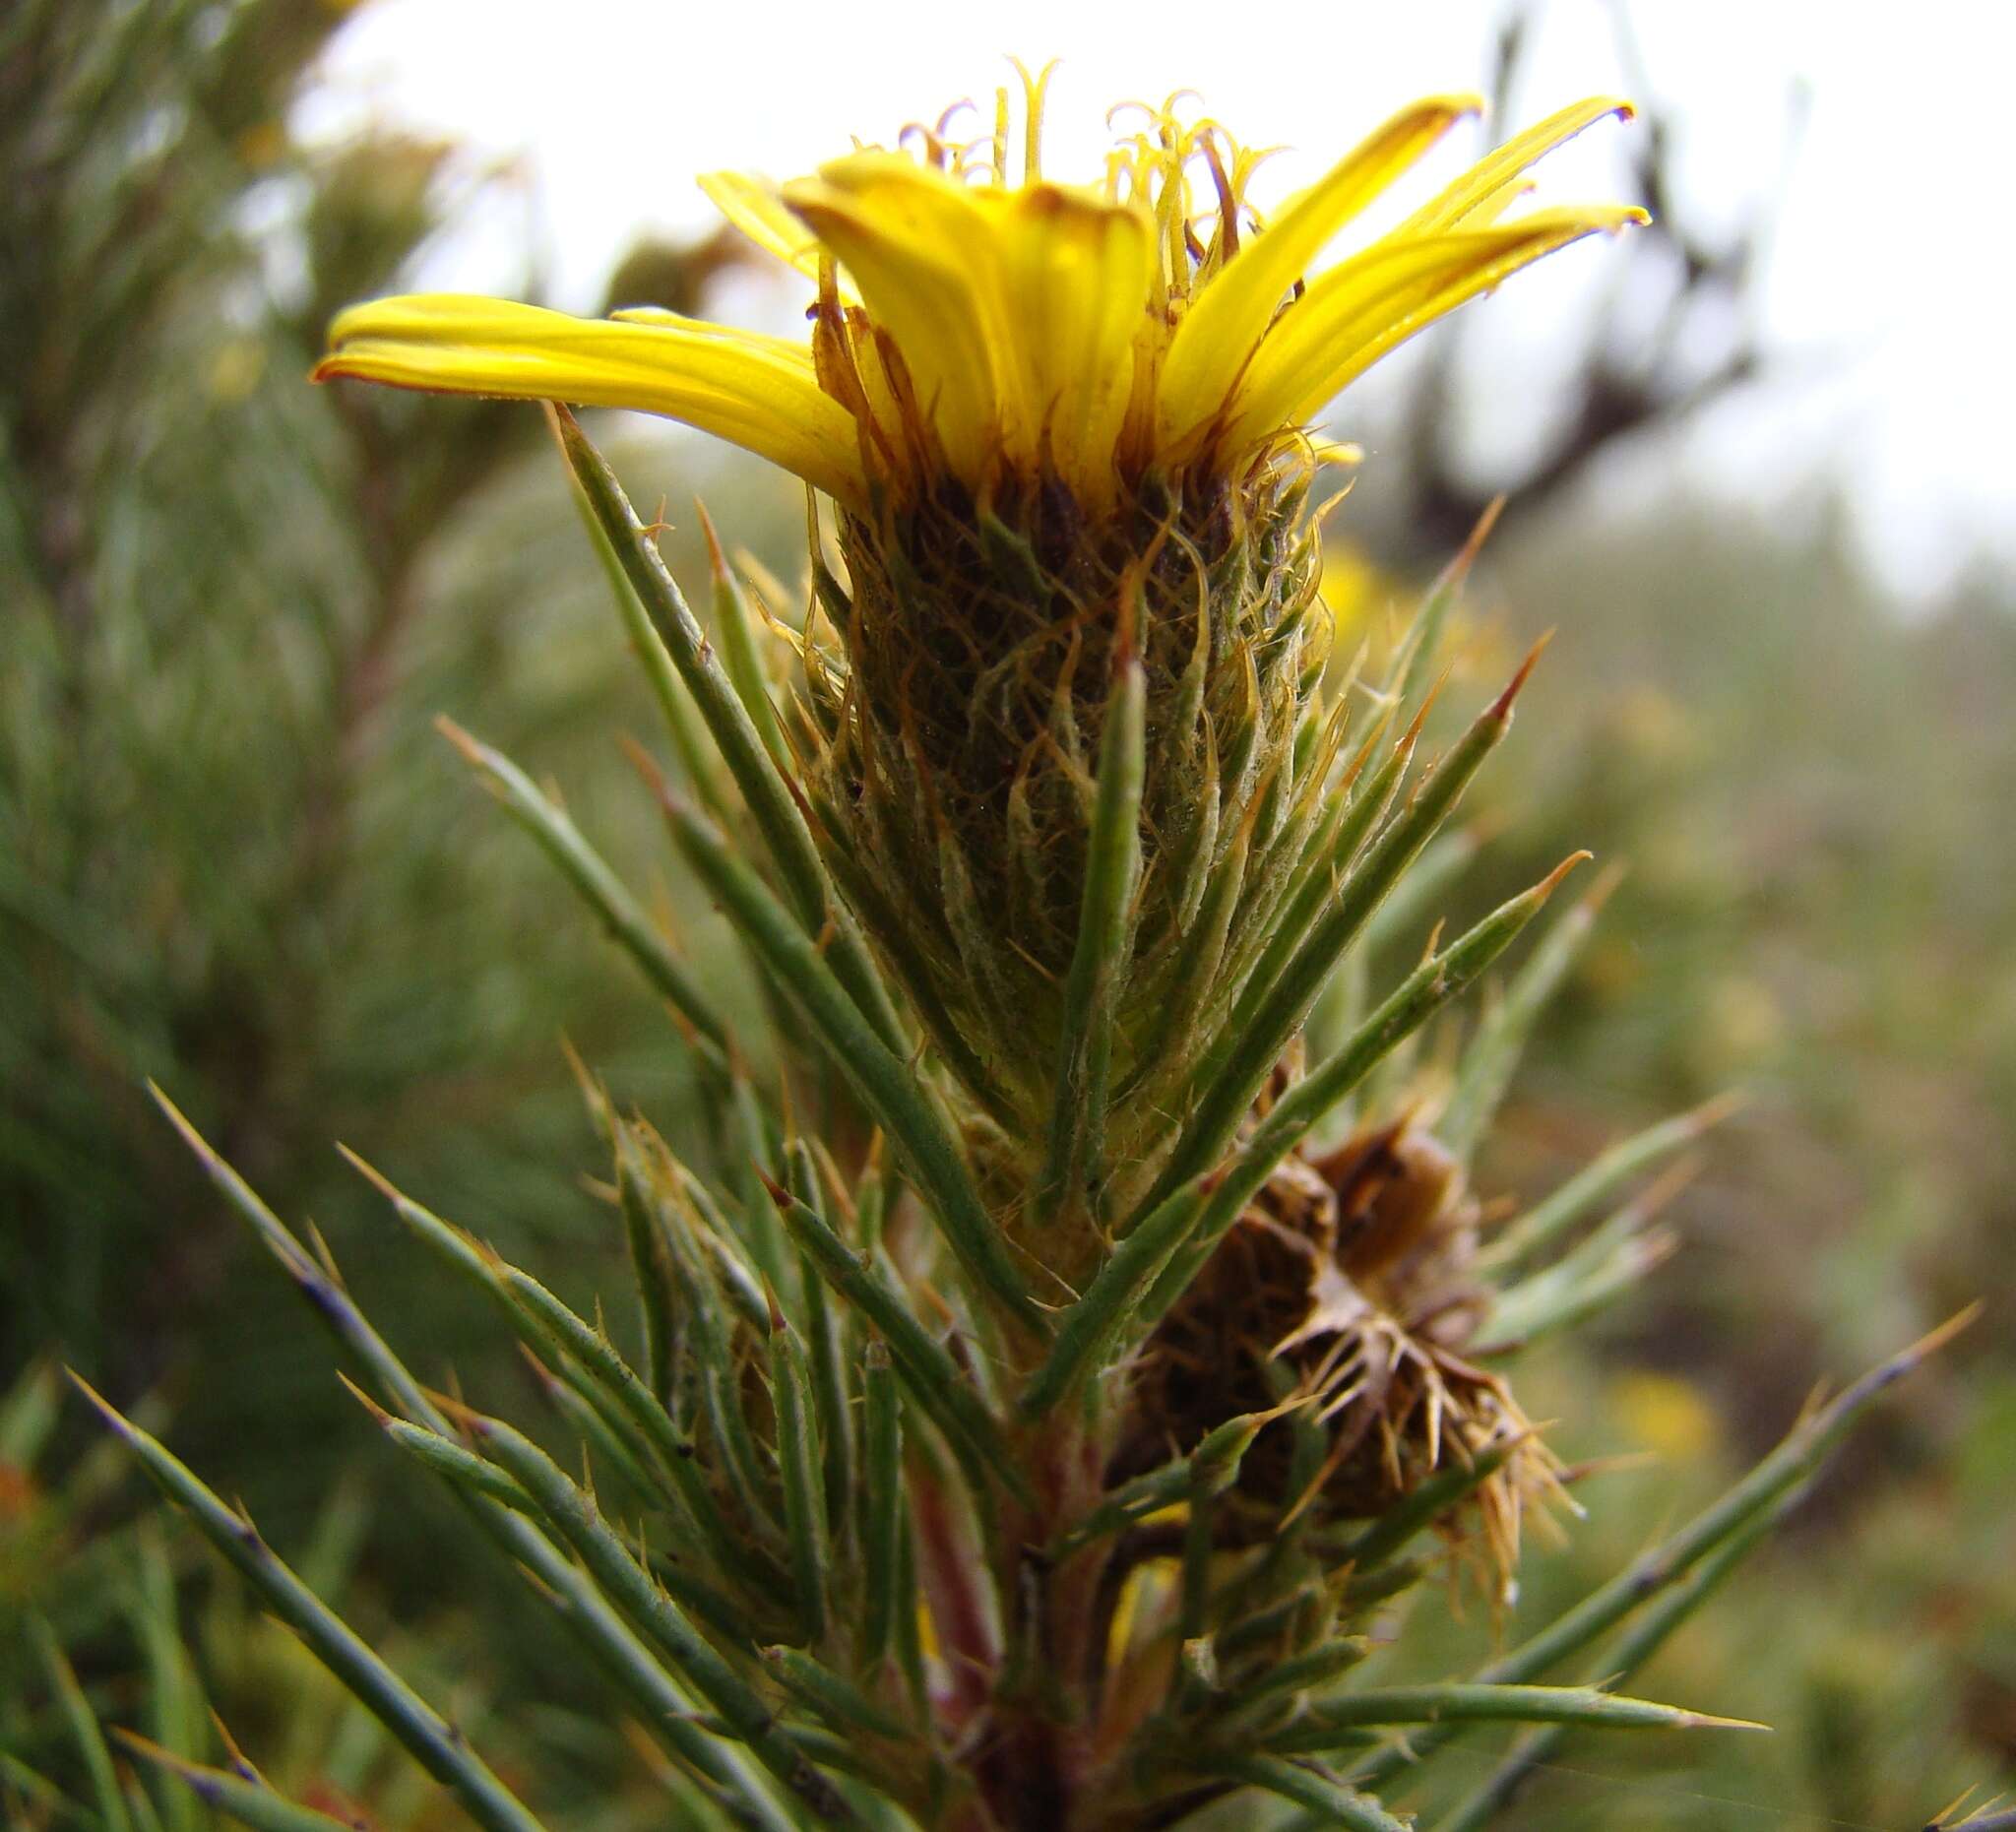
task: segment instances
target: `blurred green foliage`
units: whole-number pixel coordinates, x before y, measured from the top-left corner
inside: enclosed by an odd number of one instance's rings
[[[612,734],[650,719],[531,410],[309,390],[302,381],[334,307],[396,283],[450,216],[509,176],[472,170],[455,150],[391,134],[310,151],[289,138],[289,112],[341,12],[319,0],[16,0],[0,24],[0,1386],[16,1379],[0,1460],[0,1720],[9,1753],[49,1744],[48,1692],[23,1630],[31,1607],[52,1616],[97,1701],[133,1723],[156,1685],[132,1599],[176,1592],[176,1535],[139,1524],[95,1452],[64,1449],[32,1358],[54,1349],[124,1398],[198,1367],[177,1443],[297,1548],[363,1531],[338,1470],[364,1436],[328,1380],[323,1347],[239,1240],[140,1092],[152,1074],[287,1215],[314,1214],[387,1332],[446,1363],[476,1353],[469,1318],[434,1281],[404,1286],[372,1261],[385,1225],[328,1149],[341,1136],[449,1211],[589,1288],[618,1245],[568,1176],[594,1155],[556,1045],[563,1028],[629,1100],[679,1101],[682,1053],[662,1016],[579,926],[526,842],[473,795],[427,726],[445,709],[566,785],[576,815],[617,858],[650,856],[649,812],[608,763]],[[1857,1367],[1980,1294],[1997,1301],[1930,1389],[1663,1659],[1654,1690],[1783,1725],[1776,1740],[1608,1749],[1537,1779],[1518,1822],[1559,1827],[1917,1824],[1962,1786],[2016,1783],[2016,1378],[2005,1301],[2016,1116],[2015,588],[1984,573],[1907,620],[1867,575],[1843,510],[1788,530],[1722,505],[1670,500],[1634,519],[1566,500],[1507,533],[1490,557],[1505,637],[1560,625],[1497,787],[1508,820],[1473,889],[1479,908],[1584,843],[1633,868],[1537,1053],[1492,1175],[1534,1189],[1635,1122],[1736,1082],[1752,1095],[1676,1209],[1688,1244],[1644,1300],[1607,1327],[1601,1360],[1541,1358],[1532,1410],[1585,1418],[1568,1455],[1660,1447],[1703,1492],[1784,1425],[1821,1370]],[[419,1608],[425,1514],[378,1522],[365,1577],[401,1663],[519,1716],[587,1824],[624,1824],[619,1739],[591,1718],[526,1716],[536,1650],[494,1646],[467,1595]],[[402,1824],[396,1777],[314,1684],[206,1590],[205,1683],[270,1761]],[[1603,1477],[1595,1522],[1530,1561],[1531,1598],[1544,1610],[1653,1535],[1672,1475]],[[719,245],[633,255],[610,291],[688,308],[726,256]],[[786,553],[796,504],[753,468],[725,469],[728,537]],[[666,547],[690,579],[697,554],[685,529]],[[660,446],[637,475],[678,474]]]
[[[565,1245],[587,1225],[568,1178],[587,1132],[557,1050],[562,1030],[640,1090],[672,1097],[683,1073],[671,1029],[570,924],[550,922],[541,863],[471,797],[428,722],[452,710],[555,768],[605,756],[641,708],[563,495],[547,487],[536,413],[304,385],[332,310],[393,284],[455,211],[504,182],[442,146],[385,133],[307,153],[286,132],[292,98],[341,13],[317,0],[136,6],[64,2],[12,9],[0,44],[0,586],[9,644],[0,703],[0,1370],[49,1346],[127,1392],[205,1361],[193,1430],[252,1491],[300,1509],[327,1484],[327,1464],[283,1453],[339,1406],[325,1376],[287,1346],[298,1323],[233,1283],[233,1241],[143,1093],[158,1077],[288,1206],[313,1210],[340,1249],[368,1237],[357,1188],[330,1149],[338,1138],[432,1182],[506,1233]],[[624,297],[689,307],[725,256],[713,245],[634,250],[617,278]],[[345,1254],[368,1288],[369,1254]],[[454,1324],[429,1315],[446,1355]]]

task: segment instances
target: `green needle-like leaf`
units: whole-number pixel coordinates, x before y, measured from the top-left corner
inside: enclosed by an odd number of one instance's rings
[[[68,1732],[79,1752],[105,1832],[133,1832],[124,1797],[100,1726],[68,1659],[48,1623],[39,1616],[31,1617],[32,1631]],[[87,1387],[87,1396],[97,1402]]]
[[[1464,992],[1538,912],[1572,859],[1540,885],[1507,903],[1447,949],[1421,965],[1355,1032],[1339,1051],[1284,1094],[1207,1193],[1205,1177],[1172,1193],[1117,1244],[1078,1301],[1064,1313],[1049,1355],[1018,1402],[1023,1418],[1038,1418],[1073,1389],[1128,1324],[1151,1324],[1166,1312],[1292,1146],[1386,1054],[1436,1011]]]
[[[833,926],[834,973],[865,1020],[888,1048],[904,1048],[902,1029],[868,953],[846,911],[836,902],[805,817],[707,639],[611,471],[567,410],[553,405],[547,412],[566,463],[709,728],[786,885],[790,903],[806,932],[817,937]]]
[[[901,1410],[896,1375],[886,1344],[877,1336],[866,1345],[863,1369],[862,1482],[858,1498],[862,1579],[859,1658],[862,1669],[872,1672],[890,1652],[898,1611],[914,1606],[899,1589],[902,1567],[903,1489]]]
[[[1274,1795],[1306,1808],[1314,1825],[1343,1828],[1348,1832],[1410,1832],[1407,1824],[1387,1812],[1375,1800],[1307,1765],[1266,1755],[1208,1757],[1195,1763],[1202,1773],[1214,1774]]]
[[[773,1300],[771,1316],[770,1373],[786,1529],[804,1642],[815,1647],[827,1633],[832,1568],[821,1456],[810,1371],[802,1344]]]
[[[1208,1178],[1201,1177],[1170,1194],[1115,1245],[1080,1297],[1062,1314],[1048,1355],[1018,1397],[1017,1412],[1027,1421],[1042,1417],[1074,1390],[1093,1367],[1110,1360],[1109,1346],[1134,1313],[1142,1297],[1194,1232],[1205,1201]]]
[[[652,1200],[638,1150],[626,1128],[618,1128],[616,1150],[617,1190],[637,1289],[650,1389],[661,1404],[669,1409],[673,1402],[678,1332],[674,1315],[671,1252],[657,1206]]]
[[[861,1732],[884,1738],[909,1740],[911,1730],[874,1704],[845,1677],[797,1649],[779,1646],[763,1649],[764,1662],[783,1688],[840,1732]]]
[[[1784,1440],[1719,1500],[1630,1568],[1595,1591],[1557,1620],[1475,1674],[1477,1684],[1527,1684],[1586,1647],[1617,1623],[1682,1581],[1700,1561],[1746,1529],[1747,1525],[1814,1472],[1864,1410],[1973,1319],[1970,1310],[1858,1380],[1828,1405],[1802,1420]],[[1357,1778],[1374,1789],[1418,1763],[1457,1733],[1453,1727],[1431,1727],[1362,1767]]]
[[[1488,1013],[1466,1049],[1456,1083],[1435,1129],[1436,1140],[1467,1166],[1500,1106],[1532,1029],[1576,959],[1621,875],[1613,866],[1554,923],[1514,978],[1502,1000]]]
[[[912,1065],[888,1048],[869,1027],[829,967],[817,943],[790,921],[770,892],[703,818],[669,791],[664,797],[666,814],[680,851],[727,912],[757,956],[799,1005],[869,1110],[907,1154],[948,1243],[978,1290],[990,1295],[1011,1318],[1034,1329],[1039,1317],[1005,1240],[978,1196],[956,1141],[942,1116],[925,1094]]]
[[[1414,1537],[1461,1503],[1502,1468],[1524,1439],[1508,1437],[1470,1453],[1468,1462],[1457,1462],[1422,1481],[1410,1494],[1386,1510],[1342,1548],[1339,1557],[1358,1573],[1373,1571],[1404,1549]]]
[[[353,1824],[289,1800],[256,1780],[187,1760],[157,1743],[124,1731],[113,1732],[126,1753],[174,1777],[195,1800],[257,1832],[354,1832]]]
[[[819,1273],[881,1335],[916,1405],[944,1430],[953,1443],[1012,1489],[1026,1492],[1026,1480],[1008,1455],[996,1423],[950,1354],[928,1333],[902,1293],[873,1266],[864,1264],[817,1214],[777,1184],[770,1193],[792,1235]]]
[[[1118,1534],[1149,1515],[1197,1493],[1221,1492],[1235,1481],[1244,1455],[1263,1427],[1280,1416],[1279,1410],[1238,1416],[1212,1429],[1200,1442],[1195,1451],[1128,1481],[1108,1492],[1094,1509],[1062,1535],[1051,1548],[1051,1556],[1060,1558],[1101,1538]]]
[[[649,1447],[652,1464],[675,1493],[709,1556],[722,1573],[760,1587],[768,1576],[749,1547],[731,1532],[691,1454],[690,1440],[605,1336],[539,1283],[400,1190],[352,1153],[345,1156],[391,1202],[395,1215],[451,1267],[496,1302],[520,1340],[536,1355],[552,1355],[583,1371],[615,1416]]]
[[[692,1624],[601,1518],[594,1502],[540,1449],[500,1420],[471,1413],[464,1421],[474,1441],[525,1488],[601,1587],[646,1636],[659,1645],[721,1716],[729,1734],[746,1743],[762,1763],[826,1822],[852,1823],[854,1817],[831,1787],[814,1772],[780,1730],[770,1707]]]
[[[1481,1722],[1554,1723],[1607,1729],[1682,1729],[1705,1728],[1762,1731],[1768,1727],[1753,1722],[1709,1716],[1648,1701],[1624,1697],[1594,1687],[1557,1687],[1518,1684],[1452,1683],[1373,1688],[1315,1701],[1292,1727],[1269,1738],[1269,1746],[1280,1753],[1318,1752],[1350,1742],[1355,1732],[1367,1726]]]
[[[665,647],[636,592],[579,478],[570,475],[570,492],[609,587],[633,653],[638,657],[658,704],[682,770],[694,793],[716,818],[726,818],[728,811],[696,711]]]
[[[816,1406],[828,1514],[837,1538],[845,1538],[854,1492],[854,1422],[850,1399],[848,1371],[855,1356],[856,1331],[850,1327],[851,1313],[842,1313],[830,1299],[828,1285],[800,1255],[800,1295],[805,1321],[806,1352]],[[827,1212],[818,1165],[806,1141],[796,1140],[788,1151],[788,1183],[797,1199],[824,1219]],[[775,1213],[766,1195],[765,1211]]]
[[[395,1673],[269,1548],[248,1517],[229,1508],[159,1443],[134,1425],[73,1373],[73,1381],[136,1457],[161,1493],[191,1518],[207,1539],[262,1597],[268,1606],[463,1805],[489,1832],[538,1832],[538,1822],[472,1750],[464,1735],[430,1707]]]
[[[1402,706],[1411,704],[1425,690],[1437,663],[1447,621],[1478,555],[1499,518],[1506,500],[1501,495],[1486,506],[1461,549],[1447,562],[1422,599],[1404,641],[1395,667],[1397,700]]]
[[[1191,1281],[1216,1244],[1294,1145],[1363,1079],[1379,1061],[1433,1015],[1464,993],[1541,911],[1562,877],[1588,854],[1578,853],[1566,860],[1539,884],[1495,910],[1446,949],[1426,960],[1378,1007],[1337,1052],[1292,1086],[1270,1109],[1211,1192],[1192,1233],[1163,1273],[1144,1307],[1144,1321],[1158,1320]]]
[[[728,1042],[723,1022],[662,934],[571,821],[514,763],[443,717],[436,724],[511,815],[530,833],[599,918],[605,929],[686,1023],[718,1065],[724,1059]]]
[[[771,1793],[769,1783],[739,1752],[708,1737],[691,1724],[692,1701],[577,1566],[532,1524],[497,1504],[451,1487],[469,1506],[475,1526],[530,1575],[598,1667],[633,1704],[650,1734],[766,1832],[794,1832],[794,1820]],[[449,1438],[455,1426],[353,1303],[331,1262],[313,1258],[238,1174],[221,1160],[159,1089],[151,1087],[153,1095],[225,1199],[297,1285],[324,1325],[362,1362],[380,1396],[406,1418]],[[369,1172],[397,1202],[406,1200]],[[441,1233],[452,1238],[455,1232],[437,1222]]]
[[[1375,839],[1246,1021],[1234,1020],[1229,1053],[1199,1100],[1171,1157],[1143,1206],[1145,1211],[1185,1180],[1213,1167],[1230,1143],[1259,1089],[1303,1022],[1335,965],[1388,893],[1438,829],[1483,762],[1509,729],[1513,703],[1539,658],[1531,653],[1506,688],[1418,786],[1410,801]]]
[[[1608,1148],[1545,1198],[1518,1218],[1483,1247],[1479,1256],[1479,1268],[1500,1268],[1530,1257],[1590,1215],[1602,1201],[1623,1183],[1687,1145],[1735,1109],[1736,1099],[1723,1095],[1688,1112],[1664,1120]]]
[[[720,639],[727,676],[780,775],[789,772],[790,758],[763,665],[754,616],[741,584],[730,567],[705,506],[696,500],[695,509],[708,546],[713,589],[712,603],[714,629]]]
[[[1807,1489],[1803,1485],[1784,1496],[1701,1561],[1684,1582],[1670,1589],[1619,1636],[1603,1659],[1602,1684],[1626,1683],[1749,1552],[1803,1500]],[[1565,1721],[1537,1732],[1517,1742],[1502,1763],[1436,1827],[1436,1832],[1480,1832],[1511,1800],[1522,1782],[1538,1767],[1549,1761],[1577,1726]]]
[[[1066,981],[1045,1162],[1035,1188],[1039,1218],[1052,1219],[1060,1207],[1075,1213],[1091,1194],[1104,1145],[1115,1005],[1123,988],[1131,912],[1141,866],[1139,827],[1145,769],[1146,676],[1139,660],[1129,653],[1119,662],[1106,706],[1078,933]]]
[[[148,1694],[148,1719],[156,1741],[178,1755],[195,1760],[208,1746],[209,1726],[200,1686],[178,1625],[175,1571],[159,1521],[151,1519],[142,1526],[134,1596],[128,1614],[144,1654]],[[168,1796],[163,1813],[166,1832],[200,1832],[201,1816],[192,1798],[177,1790]]]

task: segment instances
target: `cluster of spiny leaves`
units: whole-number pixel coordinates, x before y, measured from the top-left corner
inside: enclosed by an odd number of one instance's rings
[[[415,820],[407,783],[438,758],[426,718],[438,704],[481,702],[500,736],[530,728],[598,746],[621,660],[567,645],[546,552],[576,538],[563,504],[542,523],[500,497],[514,464],[538,445],[536,422],[488,406],[306,390],[300,382],[337,303],[392,285],[443,223],[489,181],[450,146],[379,129],[335,146],[302,146],[286,131],[331,35],[353,11],[315,0],[21,0],[0,32],[0,1377],[55,1345],[126,1392],[151,1384],[180,1356],[208,1362],[238,1447],[284,1440],[284,1378],[233,1379],[233,1358],[278,1352],[223,1316],[218,1290],[238,1264],[140,1091],[146,1075],[187,1078],[192,1112],[290,1203],[310,1200],[339,1235],[368,1205],[345,1208],[326,1143],[333,1127],[376,1149],[435,1093],[550,1132],[556,1170],[549,1184],[465,1158],[512,1234],[565,1191],[559,1161],[579,1116],[523,1068],[546,1061],[559,1024],[611,1054],[648,1028],[619,997],[599,1002],[593,937],[534,961],[506,945],[543,882],[510,844],[454,846],[457,809],[439,797],[440,825]],[[621,297],[691,309],[722,249],[639,251],[612,283]],[[325,1486],[333,1466],[298,1458],[303,1492]],[[447,971],[481,954],[484,976]]]
[[[1502,1577],[1524,1510],[1557,1495],[1561,1475],[1480,1357],[1498,1357],[1600,1306],[1656,1257],[1645,1199],[1611,1200],[1701,1129],[1695,1114],[1625,1141],[1489,1237],[1465,1175],[1537,1010],[1588,924],[1586,903],[1551,932],[1441,1077],[1404,1050],[1537,916],[1558,873],[1445,943],[1375,1003],[1350,971],[1385,922],[1418,924],[1466,848],[1440,827],[1509,722],[1508,689],[1417,777],[1411,769],[1456,575],[1436,586],[1366,709],[1356,770],[1340,742],[1309,740],[1338,814],[1309,824],[1283,907],[1308,918],[1254,952],[1255,1008],[1234,997],[1146,1185],[1074,1226],[1103,1237],[1075,1280],[1037,1286],[1015,1236],[1039,1181],[1006,1188],[999,1124],[912,1031],[807,820],[747,600],[724,565],[715,580],[715,642],[702,632],[604,464],[563,414],[561,448],[688,780],[682,793],[645,757],[683,866],[716,900],[774,1002],[788,1081],[774,1101],[752,1082],[718,996],[556,802],[502,755],[453,730],[479,777],[549,854],[667,1005],[719,1104],[725,1178],[701,1175],[657,1129],[590,1085],[612,1164],[603,1192],[631,1249],[635,1320],[592,1316],[371,1170],[415,1242],[488,1298],[531,1358],[554,1411],[537,1432],[422,1382],[356,1306],[320,1235],[293,1232],[185,1124],[209,1173],[349,1352],[371,1416],[468,1508],[472,1534],[517,1564],[661,1755],[670,1810],[695,1826],[914,1825],[970,1831],[1171,1826],[1235,1796],[1292,1801],[1310,1824],[1397,1828],[1382,1801],[1473,1724],[1535,1724],[1451,1823],[1479,1825],[1572,1728],[1676,1728],[1714,1721],[1610,1691],[1799,1494],[1858,1409],[1923,1352],[1917,1349],[1806,1419],[1724,1499],[1572,1610],[1461,1682],[1379,1684],[1374,1643],[1404,1593],[1452,1558]],[[526,1832],[536,1818],[463,1733],[338,1618],[257,1532],[153,1436],[106,1411],[151,1475],[284,1619],[482,1826]],[[1138,845],[1148,730],[1139,660],[1117,645],[1086,789],[1084,896],[1054,1038],[1067,1065],[1117,1000],[1111,901]],[[249,1825],[326,1827],[258,1775],[138,1745]],[[1223,1323],[1224,1266],[1262,1268],[1267,1328]],[[1046,1139],[1069,1133],[1082,1085],[1059,1073]],[[1196,1341],[1215,1341],[1218,1362],[1169,1377]]]

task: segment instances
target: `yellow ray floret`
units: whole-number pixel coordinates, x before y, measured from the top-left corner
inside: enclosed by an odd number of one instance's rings
[[[781,188],[745,172],[716,172],[701,182],[723,215],[761,246],[820,284],[813,347],[643,310],[590,322],[532,307],[450,295],[383,300],[343,314],[317,378],[350,376],[415,388],[636,408],[672,416],[762,454],[852,509],[933,488],[944,474],[980,493],[1017,479],[1055,478],[1095,515],[1149,470],[1232,470],[1303,430],[1334,395],[1399,343],[1526,265],[1590,233],[1643,221],[1645,213],[1608,205],[1513,214],[1537,158],[1626,103],[1597,96],[1556,113],[1498,148],[1402,223],[1325,272],[1311,274],[1327,243],[1480,103],[1471,95],[1432,95],[1402,110],[1262,225],[1243,193],[1262,158],[1208,120],[1180,120],[1169,102],[1119,141],[1101,187],[1063,185],[1040,177],[1040,89],[1032,95],[1021,184],[1010,183],[1007,106],[998,109],[991,158],[926,134],[921,156],[865,149]]]
[[[1481,110],[1481,98],[1469,95],[1428,97],[1396,115],[1272,219],[1267,232],[1230,262],[1184,317],[1171,343],[1160,389],[1160,431],[1164,441],[1173,446],[1218,415],[1286,295],[1333,236],[1407,170],[1459,119]]]
[[[662,316],[651,322],[585,320],[541,308],[469,295],[438,294],[386,299],[349,308],[331,326],[331,350],[314,371],[316,380],[351,377],[421,390],[629,408],[664,414],[752,450],[844,501],[860,502],[867,493],[852,419],[818,385],[807,349],[788,340]]]
[[[1223,440],[1233,450],[1264,440],[1281,426],[1301,423],[1390,349],[1519,269],[1587,235],[1647,221],[1642,209],[1615,206],[1536,213],[1513,223],[1474,231],[1383,242],[1325,274],[1287,311],[1261,346],[1232,404]]]

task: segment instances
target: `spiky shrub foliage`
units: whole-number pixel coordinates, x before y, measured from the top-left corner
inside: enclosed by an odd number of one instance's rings
[[[1255,236],[1240,148],[1162,115],[1121,151],[1102,195],[1041,182],[1035,84],[1026,183],[1008,187],[1005,101],[987,188],[955,183],[941,137],[925,163],[862,153],[779,195],[740,175],[712,182],[732,217],[820,278],[811,350],[645,312],[598,325],[465,298],[380,301],[344,315],[325,372],[422,387],[652,406],[726,433],[797,470],[833,506],[812,520],[813,616],[788,638],[803,665],[774,680],[745,589],[721,562],[705,635],[611,473],[565,410],[550,410],[562,454],[688,781],[636,750],[685,872],[718,903],[775,1003],[782,1095],[752,1082],[714,986],[678,954],[560,807],[503,755],[450,726],[472,768],[551,855],[668,1004],[719,1104],[724,1179],[590,1082],[635,1281],[634,1323],[612,1330],[368,1169],[416,1241],[490,1299],[539,1369],[565,1447],[419,1382],[353,1305],[320,1239],[295,1235],[190,1131],[214,1177],[362,1363],[360,1395],[391,1440],[441,1477],[563,1616],[669,1762],[666,1784],[691,1823],[919,1825],[981,1832],[1160,1827],[1271,1794],[1318,1823],[1395,1828],[1381,1800],[1473,1721],[1671,1728],[1721,1722],[1586,1685],[1539,1685],[1622,1624],[1597,1674],[1633,1669],[1791,1498],[1890,1369],[1809,1418],[1729,1496],[1629,1572],[1464,1683],[1385,1686],[1360,1674],[1375,1623],[1446,1553],[1498,1584],[1561,1479],[1492,1358],[1592,1310],[1658,1256],[1627,1185],[1702,1128],[1692,1114],[1625,1143],[1488,1236],[1468,1174],[1531,1021],[1594,913],[1587,901],[1551,930],[1439,1082],[1398,1054],[1534,922],[1567,864],[1449,941],[1374,1000],[1350,976],[1383,919],[1418,927],[1456,852],[1437,835],[1507,727],[1530,662],[1425,764],[1418,757],[1461,555],[1377,678],[1331,680],[1307,488],[1325,459],[1296,423],[1398,338],[1538,255],[1630,213],[1564,210],[1498,223],[1533,158],[1615,105],[1583,103],[1520,138],[1366,252],[1302,288],[1299,272],[1335,229],[1469,105],[1441,97],[1403,113]],[[159,1484],[484,1826],[536,1823],[493,1770],[163,1446],[110,1415]],[[245,1778],[188,1770],[220,1805],[258,1824],[307,1823]],[[1476,1824],[1536,1754],[1524,1746],[1458,1818]],[[1215,178],[1216,220],[1191,212],[1194,163]]]

